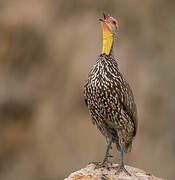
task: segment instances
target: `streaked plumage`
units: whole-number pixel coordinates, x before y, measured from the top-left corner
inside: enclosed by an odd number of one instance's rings
[[[85,84],[84,91],[85,101],[88,107],[91,117],[92,121],[106,138],[107,144],[107,148],[104,160],[101,164],[105,163],[109,155],[109,150],[112,143],[115,143],[117,148],[121,153],[121,160],[120,164],[119,169],[122,169],[129,174],[124,167],[123,158],[123,152],[130,152],[133,139],[136,134],[137,130],[137,112],[133,94],[129,85],[119,70],[117,62],[112,54],[113,42],[109,53],[107,51],[99,56],[95,64],[88,75],[88,79]],[[114,22],[115,19],[109,16],[104,15],[103,26],[107,26],[106,25],[109,21]],[[115,34],[111,29],[110,33],[111,31],[115,36]],[[104,31],[103,33],[103,39],[104,37]]]

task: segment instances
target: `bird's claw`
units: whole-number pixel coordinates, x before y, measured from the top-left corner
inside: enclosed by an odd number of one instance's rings
[[[126,169],[124,166],[125,165],[120,165],[112,168],[118,169],[116,170],[118,171],[114,174],[118,174],[122,171],[125,172],[128,176],[132,176],[131,175]]]

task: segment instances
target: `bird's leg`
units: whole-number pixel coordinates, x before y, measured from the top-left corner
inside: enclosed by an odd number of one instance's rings
[[[112,139],[113,138],[109,139],[106,139],[107,142],[105,154],[104,158],[102,162],[91,162],[88,164],[95,164],[97,169],[98,168],[99,168],[104,166],[107,161],[109,157],[113,157],[109,154],[109,150],[111,149]]]
[[[121,155],[120,159],[120,163],[118,167],[117,165],[117,173],[121,172],[119,171],[124,171],[127,175],[131,176],[131,174],[125,169],[124,164],[124,148],[125,147],[121,146],[121,151],[120,155]]]
[[[108,158],[108,157],[112,157],[109,153],[110,148],[111,150],[112,139],[107,139],[107,142],[105,155],[103,161],[99,164],[103,165],[107,162]]]

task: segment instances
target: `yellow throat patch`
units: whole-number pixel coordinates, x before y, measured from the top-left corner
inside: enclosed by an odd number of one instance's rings
[[[114,39],[113,38],[113,34],[106,24],[104,22],[103,24],[103,45],[102,54],[105,53],[107,55],[109,55],[111,51]]]

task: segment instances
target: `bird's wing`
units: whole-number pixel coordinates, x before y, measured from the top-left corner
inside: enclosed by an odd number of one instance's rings
[[[110,59],[109,56],[107,60],[111,62],[112,66],[111,64],[110,67],[108,67],[112,73],[112,75],[111,76],[109,72],[108,75],[110,79],[112,78],[114,83],[113,84],[114,88],[113,86],[114,93],[116,97],[120,102],[120,103],[123,107],[125,111],[130,117],[134,124],[135,127],[134,136],[136,133],[138,125],[137,114],[137,110],[136,105],[134,101],[134,97],[131,88],[127,82],[123,77],[123,76],[120,72],[118,68],[118,66],[117,61],[113,58],[115,57],[110,56]]]
[[[134,124],[135,128],[134,135],[136,135],[136,133],[138,125],[137,114],[137,110],[136,105],[134,101],[134,98],[131,88],[127,82],[123,77],[121,73],[119,73],[118,76],[123,79],[123,82],[122,83],[118,83],[117,88],[117,92],[116,92],[120,102],[123,106],[124,109],[128,114],[132,120]]]

